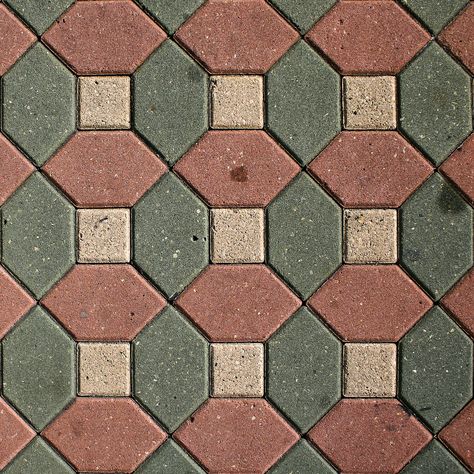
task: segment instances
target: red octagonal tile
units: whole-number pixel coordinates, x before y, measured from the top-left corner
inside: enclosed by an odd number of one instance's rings
[[[213,207],[224,206],[245,206],[264,207],[279,193],[298,172],[300,168],[294,160],[263,131],[209,131],[178,163],[173,169],[181,176]]]
[[[252,265],[210,265],[201,274],[179,297],[176,304],[183,311],[206,333],[212,341],[264,341],[300,306],[301,302],[265,265],[250,264]]]
[[[343,265],[308,301],[309,306],[321,315],[324,320],[346,341],[398,341],[423,315],[432,306],[432,302],[424,292],[396,265]]]
[[[78,340],[130,340],[155,316],[165,307],[166,301],[132,266],[123,264],[101,264],[97,265],[77,265],[42,299],[42,303],[65,327]]]
[[[176,431],[174,437],[190,451],[205,467],[210,474],[233,473],[247,473],[258,474],[266,472],[298,439],[298,435],[269,404],[265,399],[211,399]]]
[[[133,400],[125,398],[78,398],[69,408],[60,415],[42,432],[42,436],[47,439],[79,472],[100,472],[131,473],[154,451],[165,441],[166,435],[158,426]]]

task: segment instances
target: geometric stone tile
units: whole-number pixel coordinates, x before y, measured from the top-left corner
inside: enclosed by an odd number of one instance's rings
[[[431,435],[416,419],[405,410],[398,400],[392,399],[383,400],[365,399],[342,399],[309,433],[309,438],[340,471],[350,473],[396,473],[430,441]]]
[[[210,0],[198,10],[194,14],[176,33],[175,38],[196,56],[210,72],[215,73],[261,74],[266,72],[300,36],[265,0],[247,0],[243,2],[235,1]]]
[[[60,325],[40,307],[36,306],[3,340],[3,380],[4,396],[14,404],[36,429],[41,430],[74,398],[76,391],[75,344]]]
[[[54,55],[38,42],[13,66],[3,78],[3,131],[38,165],[42,165],[66,139],[74,131],[76,118],[75,101],[75,77]]]
[[[42,436],[49,442],[80,472],[133,472],[146,457],[165,441],[166,435],[152,419],[133,400],[126,398],[92,398],[82,397],[75,400],[73,404],[58,417],[42,432]]]
[[[288,183],[297,174],[300,169],[296,162],[267,134],[262,131],[208,131],[172,169],[185,180],[195,189],[211,207],[265,207]]]
[[[268,267],[259,264],[231,265],[220,264],[208,266],[179,297],[176,302],[177,307],[187,315],[206,335],[213,342],[264,342],[286,320],[296,311],[301,304],[300,300],[284,285]]]
[[[161,177],[166,170],[165,164],[135,135],[129,131],[77,132],[48,162],[43,169],[50,177],[70,198],[79,207],[130,207]]]
[[[343,74],[396,74],[426,43],[429,39],[429,35],[402,8],[392,1],[356,1],[342,0],[308,32],[307,38],[312,44],[322,50],[337,66]]]
[[[397,342],[423,315],[432,305],[431,301],[409,277],[397,265],[343,265],[308,301],[309,306],[345,341],[354,342]]]
[[[286,324],[269,339],[267,348],[268,360],[267,389],[269,398],[281,412],[285,414],[303,433],[307,431],[341,398],[341,344],[333,334],[323,325],[321,321],[306,309],[302,308],[290,318]]]
[[[447,291],[473,264],[473,209],[461,198],[452,185],[443,178],[440,174],[436,173],[427,180],[403,205],[400,212],[400,259],[403,266],[413,275],[435,300],[440,299]]]
[[[433,42],[401,73],[399,81],[400,107],[400,128],[438,167],[472,131],[472,119],[471,96],[472,81],[467,73],[438,45]]]
[[[209,245],[208,241],[209,229],[208,210],[202,201],[172,173],[167,173],[156,184],[135,206],[133,210],[134,242],[134,261],[141,269],[168,297],[172,298],[183,290],[201,271],[209,263]]]
[[[439,307],[435,307],[423,317],[421,321],[410,331],[403,338],[400,343],[400,394],[402,398],[434,432],[439,431],[465,404],[472,397],[473,389],[473,342]]]
[[[263,474],[299,439],[298,435],[274,409],[264,399],[220,399],[214,398],[205,403],[195,414],[180,427],[174,435],[175,439],[189,451],[210,473],[254,473]]]
[[[125,341],[132,340],[141,329],[157,314],[162,310],[166,303],[163,297],[130,265],[112,264],[99,264],[95,265],[77,265],[40,301],[64,326],[77,340],[94,341],[113,341],[120,340]]]
[[[372,207],[377,208],[391,207],[396,208],[431,174],[432,168],[427,160],[396,132],[382,131],[362,131],[356,132],[342,131],[322,153],[313,160],[308,169],[345,207],[360,208]]]
[[[134,342],[134,395],[162,424],[169,432],[173,431],[187,418],[207,399],[209,390],[208,371],[209,362],[208,353],[208,343],[191,324],[188,320],[172,307],[166,307],[138,336]]]
[[[96,74],[133,73],[137,67],[143,63],[150,53],[166,39],[166,33],[154,22],[133,2],[129,1],[112,0],[110,1],[86,1],[76,2],[54,26],[43,35],[42,40],[70,65],[77,74],[83,75]]]
[[[267,112],[267,127],[295,156],[300,164],[307,164],[334,138],[341,129],[340,78],[330,65],[305,42],[300,40],[267,74],[266,90]]]
[[[342,260],[342,212],[340,208],[326,192],[311,178],[306,173],[302,173],[271,203],[268,209],[268,245],[269,263],[295,290],[303,299],[307,299],[338,267]]]

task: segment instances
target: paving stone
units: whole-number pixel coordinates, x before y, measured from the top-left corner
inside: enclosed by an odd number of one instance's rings
[[[75,238],[74,225],[74,209],[40,173],[33,173],[2,208],[3,263],[21,280],[36,297],[40,298],[74,263],[74,242]]]
[[[37,43],[15,64],[3,78],[3,131],[38,165],[42,165],[67,138],[75,130],[75,78],[60,61],[41,44]]]
[[[211,399],[196,412],[191,419],[186,421],[174,434],[174,438],[181,444],[210,472],[239,473],[243,472],[264,473],[298,440],[298,435],[270,405],[265,399],[245,399],[241,400],[223,399]]]
[[[166,435],[151,418],[133,400],[125,398],[84,398],[79,398],[42,432],[42,436],[49,442],[80,472],[133,472],[146,457],[165,441]]]
[[[268,244],[269,262],[284,279],[306,300],[336,269],[342,261],[342,211],[323,189],[306,174],[301,174],[272,202],[268,209]]]
[[[352,342],[397,342],[425,313],[432,306],[432,302],[424,292],[396,265],[344,265],[309,299],[308,303],[344,340]],[[403,294],[403,298],[398,297]]]
[[[307,431],[341,398],[341,344],[333,334],[313,315],[306,308],[302,308],[268,341],[267,356],[268,360],[267,389],[269,399],[303,432]]]
[[[162,161],[141,141],[132,133],[128,131],[77,132],[48,162],[43,169],[72,200],[78,207],[130,207],[165,173],[166,167]],[[132,155],[134,160],[129,160]]]
[[[208,264],[209,258],[208,236],[209,232],[207,207],[174,175],[169,173],[162,178],[134,208],[134,261],[168,297],[172,298],[183,290],[201,271]]]
[[[97,74],[133,73],[143,62],[155,48],[159,46],[166,38],[166,33],[141,10],[134,2],[118,0],[109,0],[105,1],[86,1],[76,2],[68,11],[47,33],[43,35],[42,40],[70,65],[75,72],[82,75]]]
[[[430,433],[395,399],[383,400],[364,399],[358,400],[343,399],[309,433],[309,438],[338,469],[343,472],[364,473],[373,472],[396,473],[430,441],[431,437]]]
[[[6,398],[11,401],[36,429],[41,430],[73,399],[76,393],[75,380],[75,344],[67,334],[41,307],[37,306],[3,339],[3,392]]]
[[[209,360],[207,342],[186,319],[172,307],[168,307],[161,313],[142,331],[134,342],[134,395],[165,427],[169,432],[173,431],[187,418],[207,399],[209,390],[208,371]]]
[[[364,131],[354,132],[344,131],[317,157],[310,163],[308,170],[346,207],[373,207],[377,208],[390,207],[399,207],[405,200],[432,172],[432,167],[411,145],[396,132],[380,131]]]
[[[402,264],[436,300],[442,297],[451,286],[473,265],[473,210],[456,192],[454,188],[439,174],[435,174],[412,195],[401,208],[400,219],[400,259]]]
[[[428,41],[430,37],[404,10],[393,1],[363,0],[355,2],[351,0],[342,0],[308,32],[307,39],[314,45],[325,53],[338,67],[343,74],[396,74]]]
[[[263,344],[227,344],[212,344],[212,395],[215,397],[263,397],[264,391],[264,348]]]
[[[211,212],[211,259],[213,263],[260,263],[264,261],[265,252],[264,233],[264,222],[265,218],[263,209],[213,209]]]
[[[208,77],[204,70],[174,42],[168,41],[157,49],[133,77],[134,83],[134,128],[156,148],[169,164],[174,164],[196,141],[208,129]]]
[[[438,167],[472,131],[471,90],[472,86],[470,77],[440,46],[433,42],[402,72],[399,79],[400,109],[400,128]]]
[[[196,56],[211,73],[261,74],[266,72],[285,52],[299,37],[298,33],[273,9],[263,0],[209,0],[176,33],[175,38]]]
[[[286,320],[296,311],[301,304],[300,300],[280,281],[270,269],[263,265],[252,264],[242,265],[210,265],[202,273],[177,299],[176,304],[207,336],[212,342],[263,342]]]
[[[306,164],[320,152],[340,130],[341,113],[340,106],[340,79],[336,72],[308,45],[304,41],[300,41],[275,65],[267,75],[266,87],[267,127],[290,152],[294,154],[300,163]],[[323,122],[320,117],[325,117]]]
[[[434,432],[439,431],[464,405],[472,397],[473,383],[473,343],[468,337],[439,307],[435,307],[400,341],[400,394],[403,399]]]
[[[211,83],[212,111],[212,128],[219,129],[263,129],[264,121],[263,86],[263,76],[251,75],[230,76],[211,76]]]
[[[239,206],[252,207],[264,207],[285,187],[298,172],[300,168],[292,158],[271,138],[264,131],[209,131],[175,166],[173,170],[186,180],[203,198],[211,207],[235,207]]]
[[[130,395],[130,345],[126,343],[79,343],[78,347],[79,353],[79,395],[87,395],[125,396]]]
[[[130,340],[157,314],[163,309],[166,303],[163,297],[130,265],[116,264],[99,264],[95,265],[77,265],[40,301],[64,326],[77,340],[103,341]]]

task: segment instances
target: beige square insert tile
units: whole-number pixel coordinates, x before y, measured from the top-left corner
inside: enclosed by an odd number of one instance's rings
[[[91,343],[87,342],[78,344],[79,348],[79,395],[95,395],[126,396],[130,395],[130,345],[126,343]]]
[[[343,78],[344,102],[344,125],[346,129],[357,130],[374,129],[383,130],[396,129],[396,80],[394,76],[374,76],[370,77],[354,76],[347,76]]]
[[[86,129],[130,129],[130,77],[126,76],[81,76],[79,80],[79,128]]]
[[[255,343],[222,343],[220,344],[212,344],[212,394],[216,397],[262,397],[264,394],[264,348],[263,344]]]
[[[78,234],[78,261],[81,263],[122,263],[130,261],[130,213],[129,209],[79,209],[77,212]]]
[[[211,259],[213,263],[259,263],[264,261],[264,209],[211,209],[211,216],[212,223],[211,230]]]
[[[396,397],[396,344],[386,343],[349,343],[344,345],[344,396],[349,397]]]
[[[344,232],[345,252],[344,259],[346,263],[395,263],[397,260],[397,212],[393,209],[346,209],[344,212]]]
[[[211,76],[212,118],[212,128],[219,129],[259,129],[263,128],[264,119],[263,92],[263,76],[243,75],[239,76]]]

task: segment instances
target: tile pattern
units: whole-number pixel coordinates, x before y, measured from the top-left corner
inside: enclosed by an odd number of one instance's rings
[[[383,474],[466,474],[474,471],[473,336],[474,135],[473,130],[474,2],[465,0],[5,0],[0,1],[0,471],[8,474],[98,472],[122,473]]]

